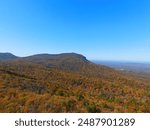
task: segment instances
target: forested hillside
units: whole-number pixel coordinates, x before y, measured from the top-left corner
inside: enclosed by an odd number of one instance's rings
[[[21,58],[15,58],[7,60],[1,60],[0,65],[0,112],[150,112],[150,82],[149,77],[143,79],[138,76],[127,74],[110,68],[105,66],[95,64],[89,61],[83,56],[78,54],[72,53],[64,53],[66,54],[53,55],[45,54],[37,55]]]

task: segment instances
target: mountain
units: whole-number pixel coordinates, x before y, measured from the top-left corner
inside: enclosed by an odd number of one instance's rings
[[[101,65],[97,65],[86,59],[86,57],[80,54],[72,53],[64,53],[60,54],[40,54],[24,57],[22,57],[12,60],[9,64],[14,64],[15,66],[20,65],[22,66],[24,62],[25,66],[27,64],[32,64],[48,68],[61,69],[59,70],[70,71],[75,73],[79,73],[85,75],[99,76],[104,77],[111,78],[115,76],[114,74],[114,70],[108,67]],[[119,74],[116,70],[115,73],[115,74]],[[6,63],[7,64],[8,64],[7,59],[6,61],[5,59]]]
[[[67,69],[74,70],[78,70],[81,66],[81,65],[90,63],[84,56],[79,54],[73,53],[64,53],[62,54],[40,54],[27,57],[25,57],[21,59],[18,60],[21,60],[26,61],[41,65],[46,65],[44,66],[58,68],[69,70]]]
[[[82,56],[84,55],[73,53],[64,53],[60,54],[39,54],[31,56],[30,56],[23,58],[31,61],[47,60],[61,60],[59,59],[64,60],[71,60],[73,57],[73,59],[76,58],[74,59],[86,62],[89,61],[85,58],[87,57]]]
[[[101,65],[94,64],[82,55],[74,53],[65,53],[61,54],[57,54],[53,55],[49,54],[41,54],[25,57],[18,57],[11,60],[4,59],[0,64],[0,112],[66,112],[129,112],[150,112],[150,102],[149,98],[150,92],[150,81],[148,76],[143,78],[139,75],[132,75]]]
[[[0,53],[0,61],[4,61],[17,59],[18,57],[10,53]]]
[[[67,70],[76,71],[80,70],[83,66],[87,66],[85,65],[92,63],[86,59],[87,58],[82,55],[74,53],[70,53],[54,54],[39,54],[31,56],[23,57],[17,57],[10,53],[1,53],[0,57],[1,61],[5,61],[6,64],[11,63],[17,64],[22,63],[24,62],[33,64],[40,65],[50,68],[57,68]]]

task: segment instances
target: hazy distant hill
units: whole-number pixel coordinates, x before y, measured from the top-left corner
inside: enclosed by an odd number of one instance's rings
[[[150,82],[149,77],[144,78],[144,79],[139,76],[127,74],[102,65],[97,65],[87,60],[84,56],[74,53],[66,53],[62,54],[53,55],[49,54],[40,54],[26,57],[22,57],[18,58],[14,56],[14,59],[9,60],[9,58],[3,58],[3,62],[0,62],[0,112],[150,112],[150,99],[149,101],[150,93]]]
[[[0,53],[0,61],[4,61],[17,59],[18,57],[10,53]]]
[[[149,74],[150,74],[150,63],[139,63],[125,62],[120,62],[106,61],[94,61],[95,63],[104,65],[115,69],[118,70],[129,72],[134,72],[142,74],[142,73]]]

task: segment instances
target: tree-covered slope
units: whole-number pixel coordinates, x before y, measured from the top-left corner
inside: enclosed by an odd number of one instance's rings
[[[46,54],[38,55],[16,59],[12,61],[1,62],[0,65],[0,112],[150,112],[150,82],[145,82],[134,77],[130,75],[119,72],[107,67],[95,64],[87,60],[84,56],[72,53],[67,54],[53,55]]]

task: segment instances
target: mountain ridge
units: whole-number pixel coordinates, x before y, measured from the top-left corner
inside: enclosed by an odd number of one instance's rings
[[[101,76],[103,75],[104,77],[104,73],[106,73],[105,75],[109,76],[106,74],[114,71],[113,69],[106,66],[101,65],[97,65],[94,63],[88,60],[87,59],[86,57],[80,54],[74,53],[69,53],[53,54],[42,53],[44,54],[37,54],[29,56],[23,57],[18,57],[14,59],[10,60],[4,60],[4,61],[3,65],[4,63],[7,67],[8,64],[15,66],[21,65],[20,66],[28,64],[33,64],[41,66],[45,66],[47,68],[53,68],[62,70],[69,71],[77,73],[82,73],[83,75],[87,74],[85,75]]]
[[[4,61],[18,59],[16,58],[19,58],[11,53],[8,52],[4,53],[0,53],[0,61]]]

